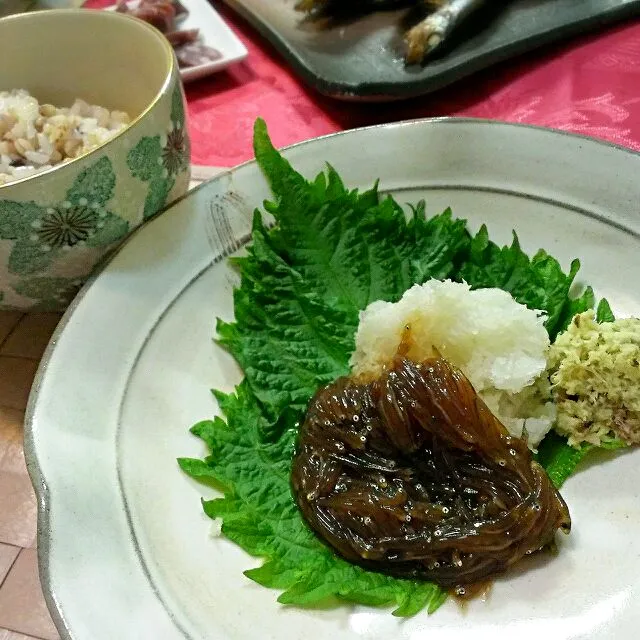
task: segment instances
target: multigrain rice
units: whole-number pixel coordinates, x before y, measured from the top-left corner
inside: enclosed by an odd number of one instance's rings
[[[105,143],[128,125],[130,121],[129,115],[122,111],[110,111],[103,107],[89,104],[78,98],[70,108],[60,108],[50,104],[41,104],[25,90],[0,91],[0,186],[38,173],[77,157]]]

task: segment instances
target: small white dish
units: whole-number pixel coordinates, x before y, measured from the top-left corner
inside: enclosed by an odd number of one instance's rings
[[[247,57],[248,53],[247,49],[209,2],[208,0],[181,0],[182,5],[188,10],[188,14],[179,21],[179,30],[200,29],[199,42],[216,50],[221,54],[219,59],[196,66],[180,69],[180,74],[184,83],[201,78],[221,70]],[[138,4],[137,0],[132,1],[126,4],[134,7]],[[115,10],[115,5],[107,8],[107,10]]]

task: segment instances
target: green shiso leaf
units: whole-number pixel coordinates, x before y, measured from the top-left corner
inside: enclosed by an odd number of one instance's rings
[[[472,238],[464,220],[454,219],[450,210],[429,218],[421,202],[407,213],[392,197],[380,195],[376,185],[364,193],[348,189],[332,166],[311,182],[296,172],[272,145],[264,121],[257,120],[254,132],[255,155],[274,195],[263,207],[275,218],[276,226],[268,229],[259,210],[254,215],[253,239],[246,256],[235,260],[242,282],[234,294],[235,322],[217,322],[218,340],[241,364],[246,377],[231,395],[216,393],[223,417],[197,424],[191,431],[205,442],[210,452],[205,460],[181,459],[179,463],[184,472],[223,491],[224,497],[202,503],[210,518],[222,518],[222,533],[252,555],[265,560],[261,567],[244,572],[261,585],[281,590],[280,603],[303,606],[345,601],[373,606],[393,606],[395,616],[411,616],[424,609],[432,613],[444,602],[447,593],[435,584],[398,579],[362,569],[339,558],[307,528],[291,496],[289,477],[297,427],[313,394],[320,387],[347,373],[360,311],[375,300],[397,301],[409,287],[432,278],[465,280],[473,287],[499,287],[510,292],[517,301],[547,313],[546,327],[552,338],[567,326],[573,314],[594,307],[594,294],[589,288],[578,298],[569,297],[579,266],[577,259],[565,275],[558,261],[541,250],[530,259],[521,249],[516,235],[508,248],[491,243],[485,226]],[[537,457],[558,487],[571,474],[588,449],[574,450],[560,436],[550,435],[543,442]],[[613,317],[605,301],[598,308],[599,318]]]

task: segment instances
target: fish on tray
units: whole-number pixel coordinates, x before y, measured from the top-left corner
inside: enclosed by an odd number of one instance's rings
[[[462,23],[477,10],[488,4],[488,0],[300,0],[295,8],[311,15],[331,15],[332,11],[346,7],[366,11],[405,7],[424,7],[429,13],[405,33],[406,53],[406,63],[411,64],[418,64],[439,48],[458,27]]]

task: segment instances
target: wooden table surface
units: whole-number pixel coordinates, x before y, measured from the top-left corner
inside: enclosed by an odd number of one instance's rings
[[[27,472],[23,450],[23,420],[30,387],[40,359],[60,316],[52,313],[28,314],[0,311],[0,640],[23,640],[31,638],[55,640],[59,637],[51,620],[43,598],[38,576],[36,545],[36,524],[37,508],[35,495]]]

